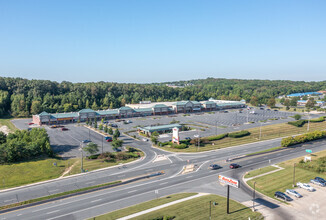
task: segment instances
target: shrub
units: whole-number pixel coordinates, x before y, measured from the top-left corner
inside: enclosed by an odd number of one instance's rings
[[[314,131],[312,132],[311,132],[304,134],[292,137],[283,138],[281,142],[281,146],[284,147],[286,147],[309,141],[315,140],[319,139],[324,138],[326,137],[326,131]]]
[[[174,143],[173,148],[179,149],[183,149],[188,148],[188,145],[184,144],[178,144],[180,145],[175,144]]]
[[[224,133],[226,134],[222,134],[210,137],[206,138],[210,141],[213,141],[222,139],[228,136],[228,133]]]
[[[107,162],[111,162],[115,163],[116,161],[116,159],[114,158],[108,158],[103,161]]]
[[[307,121],[308,120],[300,120],[296,121],[288,122],[288,124],[298,127],[302,127]]]
[[[316,122],[321,122],[325,121],[324,115],[323,117],[321,117],[316,119],[312,119],[309,121],[313,123]]]
[[[296,114],[295,116],[294,114],[294,119],[296,120],[300,120],[302,116],[300,114]]]
[[[100,154],[97,154],[89,156],[86,158],[91,159],[99,159],[97,158],[101,155]]]
[[[249,131],[243,130],[242,131],[230,133],[229,132],[228,137],[233,138],[238,138],[250,135],[251,133]]]

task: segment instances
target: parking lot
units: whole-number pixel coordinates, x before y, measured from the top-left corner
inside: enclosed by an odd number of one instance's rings
[[[136,133],[137,127],[159,125],[169,124],[173,122],[183,124],[190,127],[194,130],[180,132],[180,138],[193,137],[198,134],[202,137],[225,133],[261,126],[291,121],[295,120],[292,117],[295,113],[256,109],[255,114],[251,114],[245,109],[240,114],[238,109],[225,111],[207,112],[184,114],[181,113],[172,115],[140,117],[128,118],[132,123],[125,124],[123,121],[117,122],[113,119],[107,121],[109,122],[117,124],[120,132],[128,132],[131,136],[136,135],[141,139],[144,138]],[[66,124],[65,126],[70,130],[63,131],[59,128],[51,128],[48,126],[43,126],[48,132],[53,150],[63,157],[75,157],[80,155],[79,149],[82,140],[89,139],[100,146],[100,151],[102,148],[102,142],[103,136],[84,127],[76,124]],[[31,122],[31,119],[16,119],[12,121],[18,129],[26,129],[40,126],[27,124]],[[103,151],[112,151],[112,146],[103,139]],[[167,141],[171,139],[171,134],[162,134],[159,139],[161,141]],[[311,117],[319,117],[319,115],[311,115]]]
[[[300,198],[297,198],[293,196],[290,197],[294,200],[288,203],[290,207],[286,207],[289,209],[289,212],[295,212],[297,217],[297,219],[324,219],[326,215],[326,202],[325,198],[326,194],[326,187],[317,186],[313,184],[309,184],[317,190],[313,192],[310,192],[302,188],[300,188],[294,189],[304,197]]]

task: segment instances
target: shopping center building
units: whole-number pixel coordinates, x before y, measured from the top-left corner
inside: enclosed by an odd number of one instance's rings
[[[42,124],[60,124],[65,123],[84,122],[88,120],[99,120],[103,119],[107,120],[109,119],[126,118],[155,115],[162,115],[182,113],[192,113],[206,111],[214,111],[235,108],[245,108],[245,102],[231,101],[219,100],[209,99],[211,100],[198,102],[199,101],[189,101],[167,102],[158,102],[152,103],[149,101],[145,102],[141,102],[141,104],[126,104],[126,106],[116,109],[100,110],[96,111],[91,109],[83,109],[78,112],[62,113],[58,113],[52,114],[45,112],[43,112],[37,115],[33,115],[33,123],[41,125]]]

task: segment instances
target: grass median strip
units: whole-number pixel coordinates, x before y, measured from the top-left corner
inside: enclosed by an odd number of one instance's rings
[[[278,146],[280,147],[276,147],[260,151],[248,154],[245,156],[251,156],[260,154],[265,153],[266,153],[274,151],[281,149],[285,149],[285,148]]]
[[[115,211],[99,216],[90,219],[103,220],[113,220],[136,213],[155,207],[161,205],[191,196],[198,194],[196,193],[182,193],[178,194],[175,194],[157,199],[146,202],[132,206],[122,209]]]
[[[244,176],[244,178],[249,178],[257,176],[271,171],[279,169],[278,168],[273,166],[269,166],[267,167],[262,168],[252,171],[251,171]]]
[[[116,182],[112,182],[98,185],[74,190],[60,193],[47,196],[33,199],[24,201],[22,202],[12,204],[0,207],[0,210],[3,210],[17,207],[34,203],[48,200],[62,197],[76,194],[76,193],[85,192],[85,193],[90,190],[97,189],[106,188],[104,187],[109,186],[117,184],[123,182],[121,181],[114,181]]]

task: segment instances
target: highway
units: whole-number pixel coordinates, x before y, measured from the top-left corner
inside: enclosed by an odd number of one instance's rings
[[[311,144],[307,144],[277,152],[243,158],[235,161],[243,167],[231,171],[224,159],[239,156],[249,153],[255,152],[280,145],[280,139],[276,139],[242,146],[233,147],[207,152],[195,154],[180,154],[168,153],[155,148],[152,148],[148,142],[133,142],[146,153],[147,157],[143,160],[123,168],[114,168],[92,173],[88,173],[81,175],[51,182],[9,191],[1,193],[1,201],[7,201],[7,204],[12,203],[18,197],[19,201],[46,195],[54,190],[53,193],[57,193],[73,189],[75,185],[82,187],[134,177],[141,175],[164,170],[165,174],[161,176],[121,186],[72,197],[40,205],[6,213],[0,214],[0,219],[81,219],[88,218],[139,203],[174,193],[187,192],[206,192],[226,196],[226,188],[218,184],[217,180],[218,174],[223,174],[227,176],[240,179],[245,172],[279,162],[305,155],[305,150],[307,147],[315,152],[326,149],[325,141],[318,141]],[[231,188],[231,198],[240,202],[251,200],[252,192],[249,188],[242,184],[240,189]],[[180,175],[180,172],[185,164],[195,164],[197,168],[195,171],[187,174]],[[152,162],[156,155],[162,155],[163,153],[170,159],[158,162]],[[216,162],[224,168],[217,170],[210,170],[209,165]],[[282,217],[289,217],[286,213],[282,213]],[[158,195],[154,194],[157,189]],[[270,207],[274,204],[268,204]]]

